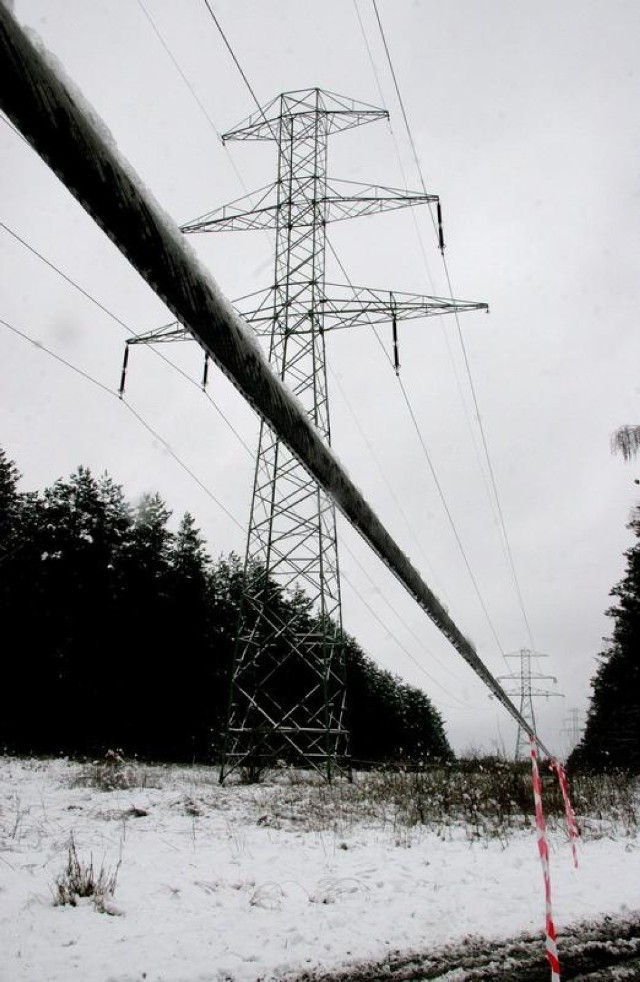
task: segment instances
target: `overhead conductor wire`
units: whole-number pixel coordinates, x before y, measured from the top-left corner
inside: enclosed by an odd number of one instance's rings
[[[180,242],[175,225],[168,223],[149,195],[138,188],[127,167],[105,141],[83,105],[79,107],[57,75],[32,44],[8,12],[0,14],[4,29],[2,46],[19,51],[37,84],[29,86],[18,59],[8,60],[6,75],[11,84],[6,102],[16,122],[96,221],[111,231],[113,240],[160,297],[169,297],[169,305],[179,319],[183,319],[242,393],[273,426],[324,488],[333,496],[341,510],[367,541],[515,719],[533,736],[532,730],[467,639],[420,576],[299,407],[289,390],[269,371],[250,336],[246,334],[209,277]],[[74,162],[79,153],[79,131],[92,151],[84,155],[82,165],[87,171],[87,192],[80,194],[74,183]],[[106,189],[102,166],[106,160],[114,176]],[[160,245],[140,234],[140,227],[153,230]],[[206,309],[213,315],[201,328],[202,313],[201,292]],[[175,252],[177,265],[162,262],[165,251]],[[221,335],[212,328],[220,315],[224,329]],[[112,220],[113,208],[123,210],[122,221]]]
[[[162,445],[165,450],[188,475],[240,530],[244,530],[240,522],[226,506],[211,491],[173,449],[166,439],[145,420],[139,412],[132,407],[130,403],[120,399],[117,391],[111,388],[57,353],[4,319],[0,317],[0,323],[7,329],[37,349],[43,352],[107,394],[117,399],[134,417],[147,432]]]
[[[225,146],[222,136],[215,123],[181,66],[142,0],[137,0],[138,4],[155,35],[173,64],[217,139]],[[226,154],[229,162],[240,184],[246,193],[248,193],[241,174],[232,155]]]
[[[499,520],[494,501],[481,458],[480,451],[464,394],[460,377],[453,353],[449,333],[443,321],[440,320],[441,333],[444,340],[452,371],[467,427],[478,465],[483,486],[489,506],[497,520]],[[369,62],[374,76],[382,107],[388,111],[377,68],[369,42],[357,0],[353,0],[354,7],[361,35],[365,45]],[[420,252],[427,277],[433,293],[438,294],[433,278],[424,240],[415,210],[411,208],[410,212]],[[408,182],[396,134],[389,114],[388,124],[404,186],[408,187]],[[433,223],[432,205],[428,203],[429,211]]]
[[[485,601],[467,555],[432,459],[407,392],[402,380],[398,377],[400,388],[414,428],[442,504],[475,592],[497,646],[502,656],[506,659],[504,650],[490,615]],[[371,324],[372,329],[385,357],[393,367],[393,363],[386,349],[375,324]],[[329,242],[329,247],[343,274],[350,283],[348,275],[333,246]]]
[[[72,287],[125,330],[130,336],[135,338],[135,333],[131,327],[81,286],[73,279],[0,219],[0,227]],[[207,400],[220,416],[248,453],[252,455],[251,449],[224,412],[209,393],[205,390],[187,373],[156,348],[152,348],[154,354],[192,385],[196,386],[204,395]]]
[[[0,227],[21,245],[91,303],[122,327],[129,334],[135,336],[131,328],[120,318],[14,230],[0,220]],[[133,407],[127,400],[120,399],[128,410],[149,433],[160,442],[179,465],[214,502],[219,505],[238,527],[242,528],[239,522],[212,493],[176,453],[170,445]],[[24,332],[0,318],[0,322],[9,330],[110,395],[118,394],[109,387]],[[371,606],[355,585],[345,576],[346,582],[362,603],[417,667],[424,674],[448,696],[461,705],[465,705],[456,696],[429,674]],[[252,451],[213,399],[205,392],[209,401],[218,411],[244,449],[252,456]],[[190,383],[197,385],[189,375],[154,347],[153,352]],[[344,547],[371,582],[372,578],[345,543]],[[401,617],[385,596],[385,602],[396,616]],[[422,644],[421,639],[405,624],[410,633]]]
[[[454,310],[457,333],[462,352],[469,385],[495,501],[501,529],[508,558],[509,566],[516,594],[528,637],[533,651],[536,648],[517,573],[503,512],[485,430],[480,409],[468,354],[457,311]],[[376,0],[372,0],[372,3],[395,90],[423,191],[426,195],[426,186],[416,147],[385,34]],[[450,296],[453,300],[452,283],[444,251],[441,249],[442,260]],[[434,222],[433,215],[430,211],[432,222]]]
[[[119,393],[89,373],[6,320],[0,316],[0,324],[17,336],[105,393],[118,399],[145,430],[159,443],[178,465],[221,510],[242,533],[245,528],[238,519],[185,462],[162,435],[127,401],[119,399]],[[346,582],[359,599],[385,631],[424,675],[450,698],[461,706],[469,706],[429,674],[370,604],[357,587],[345,576]],[[347,551],[351,554],[358,565],[366,572],[348,547]],[[397,612],[387,600],[388,605],[392,612]]]
[[[262,107],[253,88],[234,51],[224,31],[220,22],[212,8],[209,0],[203,0],[208,12],[216,27],[234,63],[258,110],[274,135],[273,130],[263,111]],[[384,481],[390,489],[393,497],[402,516],[406,522],[407,520],[395,494],[383,472]],[[334,248],[330,242],[328,242],[329,247],[334,254],[341,268],[349,283],[350,281],[342,264],[338,258]],[[344,392],[343,396],[364,438],[363,431]],[[365,441],[379,469],[382,470],[373,451],[365,436]],[[420,551],[428,566],[431,570],[431,565],[420,546],[417,542]]]
[[[434,467],[418,425],[417,420],[410,405],[406,391],[401,382],[401,388],[411,416],[413,423],[416,428],[439,494],[441,498],[472,581],[493,635],[500,650],[504,656],[504,651],[498,637],[483,599],[463,546]],[[208,0],[203,0],[207,9],[219,32],[256,106],[268,123],[258,99],[225,33]],[[348,282],[352,285],[347,273],[333,246],[329,241],[329,247]],[[389,357],[374,325],[372,325],[376,336],[384,351],[387,358]]]
[[[413,423],[418,432],[420,442],[426,457],[438,491],[453,529],[457,543],[461,551],[468,572],[493,636],[501,653],[504,657],[504,650],[501,644],[467,557],[441,485],[437,477],[434,466],[419,428],[416,417],[411,408],[406,391],[401,383],[401,388],[409,409]],[[203,0],[208,11],[248,90],[258,110],[267,124],[269,124],[253,88],[208,0]],[[344,267],[330,241],[329,246],[349,284],[352,285]],[[371,325],[387,357],[389,357],[376,330],[375,325]]]
[[[473,586],[494,639],[501,654],[506,663],[505,651],[501,643],[463,546],[427,446],[406,388],[401,378],[397,376],[402,395],[437,489]],[[386,107],[379,76],[365,30],[357,0],[353,0],[356,15],[383,107]],[[477,453],[475,438],[449,343],[448,334],[443,330],[450,357],[458,390],[473,443]],[[422,256],[428,277],[434,293],[435,289],[426,252],[414,210],[410,209],[412,216]],[[393,129],[390,125],[392,135],[404,183],[407,184],[404,168]],[[372,326],[375,336],[387,359],[391,363],[390,358],[374,324]],[[375,10],[388,59],[390,55],[376,6]],[[331,243],[328,244],[349,283],[349,278]],[[486,485],[484,470],[480,465],[480,472],[493,510],[493,500]],[[391,65],[392,74],[398,95],[399,90],[395,73]],[[403,103],[401,104],[405,125],[409,125]],[[413,139],[410,133],[414,157],[418,164],[418,160]],[[454,309],[455,317],[459,335],[460,331],[458,312]],[[425,183],[420,174],[423,193],[427,194]],[[452,301],[453,295],[449,286]]]

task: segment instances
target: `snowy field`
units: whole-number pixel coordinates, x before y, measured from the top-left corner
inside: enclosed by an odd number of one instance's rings
[[[83,769],[66,761],[26,761],[0,757],[0,980],[8,982],[201,982],[279,979],[307,971],[337,969],[395,952],[422,951],[472,935],[498,939],[542,929],[543,888],[534,832],[524,830],[478,842],[463,828],[434,831],[400,825],[392,811],[372,807],[355,810],[340,800],[340,794],[286,780],[258,786],[218,787],[215,773],[204,769],[152,768],[141,775],[147,787],[106,791],[77,784]],[[580,868],[574,870],[567,838],[561,828],[551,831],[552,879],[557,927],[606,914],[621,916],[640,909],[640,837],[623,833],[587,836],[579,846]],[[71,835],[80,861],[111,873],[120,862],[115,893],[101,913],[88,898],[74,906],[54,906],[55,884],[66,868]]]

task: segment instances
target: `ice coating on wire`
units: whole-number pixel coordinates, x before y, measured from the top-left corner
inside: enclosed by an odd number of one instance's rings
[[[23,134],[147,282],[187,328],[258,413],[271,426],[346,517],[454,647],[526,732],[533,733],[529,725],[415,568],[396,543],[305,414],[299,402],[272,371],[251,331],[219,289],[211,273],[200,263],[173,220],[155,202],[130,164],[122,158],[81,95],[70,92],[54,67],[32,43],[6,7],[0,4],[0,106]]]

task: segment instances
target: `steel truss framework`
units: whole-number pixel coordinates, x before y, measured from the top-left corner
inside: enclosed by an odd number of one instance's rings
[[[497,680],[518,682],[518,686],[511,690],[505,690],[509,696],[519,696],[519,709],[523,720],[529,724],[532,731],[536,733],[536,725],[534,711],[533,699],[539,697],[562,697],[562,694],[535,687],[533,683],[544,682],[558,682],[555,677],[532,671],[531,662],[533,658],[540,658],[549,656],[527,649],[521,649],[517,652],[509,653],[504,657],[520,658],[520,671],[507,676],[498,676]],[[515,751],[515,760],[527,760],[530,755],[530,742],[529,735],[522,725],[518,723]]]
[[[345,674],[341,643],[342,621],[335,509],[331,501],[268,425],[261,423],[245,560],[245,585],[234,659],[221,780],[239,767],[255,775],[278,758],[316,768],[330,780],[334,772],[350,774],[349,742],[346,721]],[[277,145],[277,179],[272,186],[226,205],[182,226],[182,231],[192,233],[269,228],[275,230],[275,271],[273,287],[240,298],[236,308],[258,333],[269,337],[269,360],[275,372],[295,394],[316,428],[330,445],[331,435],[325,345],[327,331],[368,323],[392,322],[395,340],[397,321],[471,309],[487,309],[485,304],[325,283],[326,226],[329,222],[420,204],[438,203],[438,196],[328,179],[327,170],[328,137],[334,133],[388,117],[387,112],[316,88],[282,94],[222,138],[226,140],[274,140]],[[159,343],[193,337],[176,322],[132,339],[128,343]],[[297,592],[299,602],[293,617],[278,613],[278,591]]]

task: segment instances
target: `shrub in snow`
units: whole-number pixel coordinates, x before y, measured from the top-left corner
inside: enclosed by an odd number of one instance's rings
[[[103,864],[96,876],[92,856],[87,864],[81,861],[78,856],[73,835],[71,835],[68,850],[67,864],[62,874],[56,879],[54,887],[54,906],[70,905],[76,907],[81,898],[89,898],[98,912],[113,914],[118,912],[109,902],[115,891],[120,861],[112,871],[106,870]]]
[[[109,750],[103,760],[97,760],[84,767],[73,783],[78,786],[95,788],[106,792],[151,786],[148,770],[126,762],[120,751]],[[155,782],[153,786],[159,786]]]

